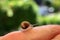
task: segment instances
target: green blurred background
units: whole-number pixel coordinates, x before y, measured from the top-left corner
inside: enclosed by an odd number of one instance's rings
[[[18,30],[20,26],[20,23],[23,21],[28,21],[32,24],[44,25],[53,24],[60,24],[60,12],[58,10],[60,7],[60,0],[50,0],[52,1],[52,5],[55,9],[56,10],[54,14],[53,12],[52,15],[44,16],[39,15],[38,12],[38,8],[39,10],[37,3],[33,0],[0,0],[0,36],[4,35],[12,31]]]

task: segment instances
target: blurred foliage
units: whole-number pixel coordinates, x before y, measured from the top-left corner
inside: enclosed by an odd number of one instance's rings
[[[52,4],[55,9],[55,12],[59,10],[60,10],[60,0],[52,0]]]
[[[37,17],[37,22],[41,25],[45,25],[52,24],[56,24],[60,25],[60,13],[56,13],[58,14],[51,14],[47,16],[42,16],[44,17],[40,16],[39,15],[38,13]]]
[[[60,6],[60,0],[51,0],[53,1],[52,4],[56,6]]]

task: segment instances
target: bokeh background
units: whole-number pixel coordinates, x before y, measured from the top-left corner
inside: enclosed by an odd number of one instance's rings
[[[59,26],[60,22],[60,0],[0,0],[0,36],[4,35],[12,31],[15,31],[20,29],[20,23],[23,21],[28,21],[32,24],[44,25],[53,24],[58,24]],[[44,2],[49,1],[50,2],[52,7],[54,8],[54,12],[53,12],[46,16],[41,16],[39,12],[38,12],[40,5],[41,2],[46,3]],[[48,3],[48,5],[49,5],[49,4]]]

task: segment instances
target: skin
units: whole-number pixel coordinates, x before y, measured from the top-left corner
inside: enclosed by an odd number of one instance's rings
[[[21,27],[22,29],[18,31],[11,32],[1,37],[0,40],[60,40],[60,25],[46,25],[42,26],[32,27],[34,26],[29,23],[30,22],[25,21],[21,23]]]

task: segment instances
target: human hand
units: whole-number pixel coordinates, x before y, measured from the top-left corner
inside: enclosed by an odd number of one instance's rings
[[[40,26],[32,27],[34,26],[29,23],[30,22],[25,21],[21,23],[22,30],[16,31],[9,33],[8,34],[1,37],[1,40],[60,40],[60,25],[48,25]]]

